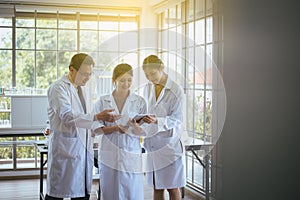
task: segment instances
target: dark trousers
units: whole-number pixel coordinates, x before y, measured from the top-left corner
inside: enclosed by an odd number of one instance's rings
[[[89,200],[90,196],[89,194],[85,194],[87,195],[84,197],[71,198],[71,200]],[[50,196],[47,194],[46,195],[45,200],[63,200],[63,198],[58,198]]]

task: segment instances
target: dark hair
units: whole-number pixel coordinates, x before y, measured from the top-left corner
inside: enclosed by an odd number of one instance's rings
[[[79,54],[75,54],[72,58],[69,65],[69,69],[72,66],[74,68],[78,71],[80,69],[81,65],[85,64],[88,65],[93,65],[93,67],[95,63],[94,62],[92,57],[87,54],[83,53],[77,53]]]
[[[143,69],[145,69],[145,67],[159,68],[162,64],[163,66],[163,63],[160,58],[159,58],[155,55],[150,55],[144,59],[143,62]]]
[[[133,75],[132,67],[128,64],[124,63],[120,64],[119,64],[114,68],[112,78],[113,82],[114,81],[119,77],[125,74],[125,73],[129,73],[132,77]]]

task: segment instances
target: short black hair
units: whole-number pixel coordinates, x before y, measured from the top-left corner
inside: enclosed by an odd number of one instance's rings
[[[93,65],[95,64],[92,57],[87,54],[83,53],[77,53],[79,54],[75,54],[72,58],[69,65],[69,69],[72,66],[74,68],[78,71],[80,68],[82,64],[91,65],[95,66]]]
[[[143,61],[143,69],[145,69],[147,67],[158,68],[162,65],[164,65],[161,59],[159,58],[157,57],[159,56],[154,55],[150,55],[146,57]]]

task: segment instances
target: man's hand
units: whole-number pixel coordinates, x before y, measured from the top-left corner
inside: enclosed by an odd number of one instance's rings
[[[157,123],[157,117],[154,115],[148,115],[144,117],[143,118],[142,120],[146,123],[150,124],[151,123]]]
[[[141,134],[142,130],[140,127],[140,123],[137,123],[135,119],[131,120],[133,121],[128,121],[127,125],[128,123],[128,125],[133,127],[133,133],[137,135]],[[142,121],[141,119],[140,121]]]
[[[112,112],[116,109],[108,109],[104,110],[101,112],[95,115],[97,120],[100,120],[109,122],[113,122],[121,118],[121,115],[112,114],[111,112]]]

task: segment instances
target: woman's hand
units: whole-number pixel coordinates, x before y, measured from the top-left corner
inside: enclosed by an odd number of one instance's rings
[[[141,134],[142,130],[140,127],[140,124],[135,121],[137,120],[133,119],[132,121],[128,121],[127,125],[128,123],[128,125],[133,127],[133,132],[136,136],[137,135]]]
[[[116,127],[116,131],[117,131],[121,134],[122,134],[126,133],[129,127],[130,126],[125,125],[127,126],[119,125],[114,126]]]

